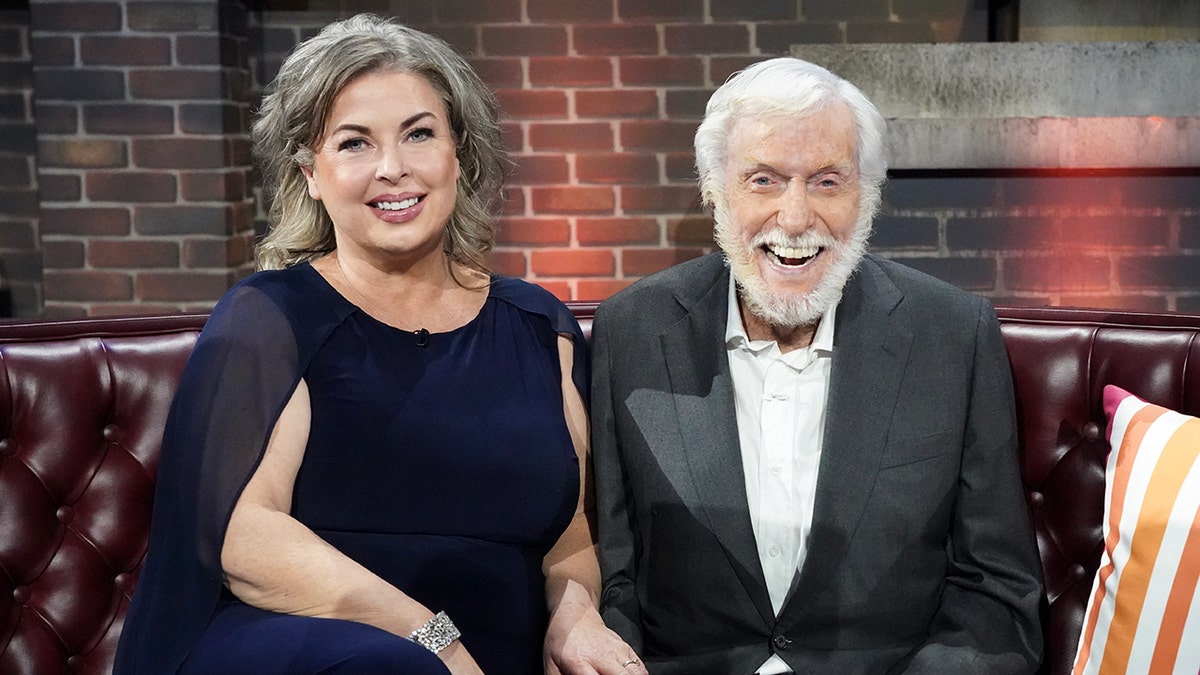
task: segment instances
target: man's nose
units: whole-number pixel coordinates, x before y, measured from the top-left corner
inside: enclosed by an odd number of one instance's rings
[[[794,232],[803,232],[811,226],[813,214],[809,200],[806,183],[797,179],[789,182],[780,197],[777,219],[778,225]]]

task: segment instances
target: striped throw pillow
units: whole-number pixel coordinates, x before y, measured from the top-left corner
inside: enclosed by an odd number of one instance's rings
[[[1200,420],[1145,401],[1110,384],[1103,390],[1103,403],[1108,422],[1107,436],[1112,449],[1107,461],[1104,519],[1104,547],[1086,613],[1073,671],[1075,675],[1117,673],[1198,673],[1200,662],[1200,502]]]

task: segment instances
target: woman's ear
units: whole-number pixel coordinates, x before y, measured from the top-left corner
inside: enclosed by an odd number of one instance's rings
[[[317,201],[321,200],[319,185],[315,176],[314,170],[312,166],[300,165],[300,169],[306,180],[310,197]]]

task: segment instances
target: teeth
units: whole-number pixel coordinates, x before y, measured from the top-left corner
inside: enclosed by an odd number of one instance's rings
[[[767,249],[778,258],[796,260],[809,258],[817,255],[820,249],[816,246],[790,247],[767,245]]]
[[[396,202],[375,202],[373,205],[377,208],[384,210],[399,210],[412,207],[420,200],[414,197]]]

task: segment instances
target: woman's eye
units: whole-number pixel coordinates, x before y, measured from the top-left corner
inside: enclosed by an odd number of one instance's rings
[[[423,141],[434,137],[434,133],[432,129],[428,128],[417,128],[409,133],[408,138],[415,141]]]
[[[366,140],[359,138],[352,138],[341,142],[338,146],[338,150],[343,150],[356,151],[364,149],[366,146]]]

